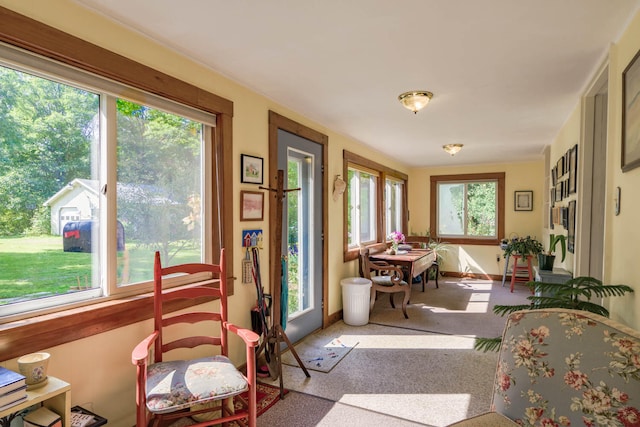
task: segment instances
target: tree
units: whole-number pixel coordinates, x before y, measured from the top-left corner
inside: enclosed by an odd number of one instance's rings
[[[200,156],[202,127],[199,123],[162,111],[120,99],[117,103],[118,115],[118,217],[125,227],[128,239],[161,252],[166,263],[182,248],[201,240],[192,238],[200,235],[200,217],[193,212],[194,203],[199,207],[200,189]]]
[[[30,226],[35,211],[47,199],[74,178],[91,178],[91,147],[100,97],[86,91],[0,66],[0,118],[2,125],[0,129],[0,235],[14,235],[23,233]]]

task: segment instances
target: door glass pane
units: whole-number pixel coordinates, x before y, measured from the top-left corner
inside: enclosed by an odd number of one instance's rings
[[[288,261],[287,265],[288,295],[288,317],[293,318],[313,307],[313,293],[311,287],[312,283],[313,269],[311,261],[313,255],[312,250],[313,245],[310,218],[312,211],[313,189],[311,183],[313,158],[290,148],[288,158],[288,180],[287,184],[289,189],[300,188],[300,191],[291,191],[287,193],[287,247]]]
[[[152,279],[153,252],[160,251],[164,266],[190,262],[203,261],[201,220],[202,216],[202,182],[203,170],[201,158],[203,125],[195,121],[121,99],[117,99],[118,176],[117,193],[117,218],[123,232],[124,242],[118,245],[118,284],[123,285]]]
[[[464,235],[464,184],[460,183],[444,184],[438,184],[438,235]]]

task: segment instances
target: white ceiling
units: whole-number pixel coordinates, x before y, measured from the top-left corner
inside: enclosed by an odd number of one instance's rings
[[[551,143],[577,104],[583,90],[606,57],[610,44],[618,39],[640,5],[638,0],[247,0],[76,0],[79,4],[87,6],[195,60],[338,133],[346,135],[411,166],[428,166],[540,160],[543,148]],[[401,92],[419,89],[435,93],[430,105],[416,115],[402,107],[396,98]],[[440,148],[447,143],[464,143],[464,149],[453,158]]]

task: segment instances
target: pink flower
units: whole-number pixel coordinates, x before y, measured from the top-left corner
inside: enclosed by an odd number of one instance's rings
[[[620,348],[621,352],[628,353],[632,352],[634,342],[628,339],[619,339],[614,345]]]
[[[617,417],[620,422],[626,427],[640,427],[640,412],[636,408],[630,407],[625,407],[618,410]]]
[[[559,427],[559,424],[552,420],[553,419],[546,418],[544,418],[540,420],[540,426],[543,427]]]
[[[640,354],[633,354],[630,359],[631,362],[634,367],[640,369]]]
[[[583,422],[586,427],[594,427],[593,420],[589,418],[583,416]]]
[[[533,425],[543,414],[545,409],[539,407],[529,407],[525,409],[525,415]]]
[[[559,416],[558,419],[559,424],[564,427],[569,427],[571,424],[571,422],[568,417],[564,416]]]
[[[520,357],[524,359],[528,359],[532,357],[534,353],[531,343],[525,340],[520,340],[516,345],[516,352]]]
[[[583,386],[587,384],[588,380],[587,376],[579,371],[568,371],[564,376],[564,382],[572,388],[576,390],[580,390]]]
[[[402,233],[398,231],[395,231],[390,234],[390,238],[395,244],[401,243],[405,241],[405,237]]]
[[[510,378],[507,374],[501,373],[499,375],[499,387],[501,391],[505,391],[509,389],[510,387],[511,382]]]
[[[538,342],[542,343],[544,339],[545,338],[549,336],[549,331],[548,327],[545,326],[541,326],[537,328],[531,329],[530,334],[533,337],[538,339]]]

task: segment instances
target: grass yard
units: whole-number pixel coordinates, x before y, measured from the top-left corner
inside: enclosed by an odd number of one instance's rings
[[[92,253],[63,252],[62,236],[31,236],[22,237],[0,238],[0,305],[8,303],[18,298],[25,298],[29,299],[71,292],[81,286],[92,286]],[[147,247],[141,247],[127,242],[127,252],[118,252],[118,277],[121,281],[123,273],[127,275],[126,283],[135,283],[152,279],[153,257],[153,250]],[[183,248],[172,258],[171,263],[192,262],[199,259],[199,249]]]
[[[62,236],[40,236],[36,237],[0,238],[0,299],[14,298],[32,295],[58,294],[69,292],[70,288],[78,285],[78,279],[84,286],[85,276],[87,281],[91,282],[91,254],[62,252]]]

